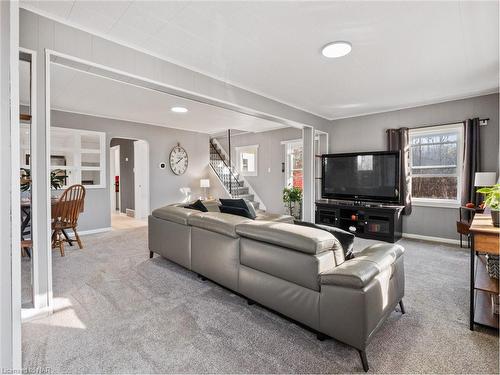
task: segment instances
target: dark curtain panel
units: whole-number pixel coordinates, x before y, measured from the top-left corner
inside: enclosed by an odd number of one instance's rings
[[[480,131],[479,118],[472,119],[469,119],[464,122],[464,148],[462,174],[461,199],[462,206],[469,202],[477,203],[477,195],[475,191],[474,183],[475,173],[479,171],[480,161]]]
[[[410,158],[410,153],[409,128],[401,128],[397,129],[387,129],[388,147],[388,151],[401,151],[401,182],[402,180],[400,196],[402,197],[401,204],[404,205],[403,214],[406,215],[410,215],[412,211],[411,198],[411,181]]]

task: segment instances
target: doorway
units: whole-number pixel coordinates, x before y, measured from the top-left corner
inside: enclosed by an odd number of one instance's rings
[[[144,226],[148,223],[146,221],[149,211],[149,146],[147,142],[142,140],[119,137],[113,137],[110,142],[110,196],[111,218],[111,225],[113,229],[124,229]]]

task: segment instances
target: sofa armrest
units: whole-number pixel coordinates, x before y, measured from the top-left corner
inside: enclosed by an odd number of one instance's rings
[[[396,260],[403,255],[404,249],[400,245],[392,244],[376,244],[366,248],[353,259],[347,261],[340,265],[320,274],[320,283],[323,285],[335,285],[348,287],[352,288],[361,289],[368,285],[378,274],[392,267]]]

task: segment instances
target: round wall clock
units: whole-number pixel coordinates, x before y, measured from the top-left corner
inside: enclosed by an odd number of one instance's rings
[[[170,166],[173,173],[177,175],[182,175],[187,170],[188,164],[188,155],[185,149],[181,147],[179,143],[170,151]]]

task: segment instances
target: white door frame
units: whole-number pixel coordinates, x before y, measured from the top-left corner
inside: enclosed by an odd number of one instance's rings
[[[125,139],[134,141],[134,203],[134,213],[137,207],[137,202],[139,193],[138,186],[138,182],[136,177],[135,166],[136,161],[135,154],[135,142],[139,141],[143,142],[147,148],[145,165],[143,166],[143,170],[147,177],[146,176],[142,184],[142,188],[146,189],[146,196],[142,197],[141,201],[143,201],[144,211],[146,214],[144,218],[150,213],[150,165],[149,161],[150,155],[149,142],[145,140],[123,136],[118,134],[110,135],[110,142],[114,139]],[[123,183],[120,179],[120,185]],[[136,219],[138,217],[135,215]]]
[[[15,1],[1,1],[0,6],[0,69],[0,289],[0,368],[19,371],[22,366],[21,335],[21,282],[20,247],[20,198],[19,151],[20,147],[19,130],[19,3]]]
[[[116,196],[115,187],[115,176],[120,176],[120,144],[115,146],[110,146],[109,155],[110,153],[109,164],[109,170],[110,180],[109,184],[110,188],[111,213],[113,214],[117,211],[121,211],[121,188],[119,189],[118,196],[118,208],[116,205],[117,200]]]
[[[321,160],[318,155],[327,154],[329,151],[329,134],[325,132],[319,130],[315,130],[315,137],[318,142],[318,154],[315,158],[315,163],[314,161],[315,168],[314,172],[315,174],[314,178],[315,190],[315,200],[321,198],[321,182],[322,174],[321,176],[322,169]]]
[[[306,126],[302,129],[303,139],[303,197],[302,220],[309,222],[314,222],[314,185],[314,162],[315,158],[314,149],[314,143],[315,135],[313,127]]]
[[[39,224],[37,219],[39,191],[39,182],[36,173],[32,173],[31,192],[31,237],[33,241],[33,245],[31,253],[32,271],[32,277],[33,309],[22,308],[22,314],[23,320],[28,318],[34,314],[44,303],[43,299],[45,296],[40,293],[39,278],[39,248],[38,238]],[[38,163],[37,152],[38,148],[37,141],[38,137],[37,114],[37,52],[26,48],[19,48],[20,52],[30,55],[31,61],[30,73],[31,75],[31,90],[30,94],[31,114],[30,139],[30,167],[31,171],[38,171]]]
[[[144,140],[136,140],[134,143],[134,213],[135,213],[134,217],[139,220],[146,219],[149,214],[149,197],[150,193],[149,188],[149,143]],[[137,178],[142,176],[144,178]]]

